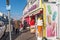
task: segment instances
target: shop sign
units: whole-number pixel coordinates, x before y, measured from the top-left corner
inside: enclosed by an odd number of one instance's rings
[[[30,8],[28,12],[29,12],[37,8],[37,5],[36,4],[34,5]]]
[[[30,4],[32,4],[37,0],[28,0]]]
[[[36,4],[34,5],[29,9],[27,9],[29,10],[25,12],[24,15],[33,10],[37,8],[37,5]]]

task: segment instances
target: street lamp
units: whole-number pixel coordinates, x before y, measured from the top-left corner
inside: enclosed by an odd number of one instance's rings
[[[6,0],[6,8],[8,12],[8,16],[9,22],[9,34],[10,40],[11,40],[11,30],[10,19],[10,9],[11,7],[9,3],[9,0]]]

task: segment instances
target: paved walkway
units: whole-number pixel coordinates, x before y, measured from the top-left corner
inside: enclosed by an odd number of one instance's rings
[[[19,36],[17,36],[19,37],[14,40],[36,40],[35,34],[31,34],[28,30],[28,32],[23,33]]]
[[[17,34],[14,32],[12,34],[12,40],[36,40],[36,38],[35,34],[32,34],[28,31],[26,31],[22,33],[21,32]],[[9,35],[10,34],[6,33],[2,40],[9,40]]]

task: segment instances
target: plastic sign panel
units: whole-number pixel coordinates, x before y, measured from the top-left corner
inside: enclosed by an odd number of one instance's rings
[[[47,31],[46,29],[47,35],[47,37],[56,37],[57,35],[57,30],[56,32],[58,25],[58,6],[57,8],[56,4],[51,4],[53,3],[49,4],[51,3],[46,3],[46,23]]]
[[[8,10],[11,10],[11,5],[6,5],[6,9]]]

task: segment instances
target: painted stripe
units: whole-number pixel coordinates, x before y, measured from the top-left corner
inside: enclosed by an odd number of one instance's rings
[[[46,37],[46,6],[47,5],[43,4],[44,8],[43,6],[44,10],[43,12],[44,18],[43,16],[44,20],[44,25],[43,36]]]
[[[40,8],[42,8],[42,0],[40,0]]]

